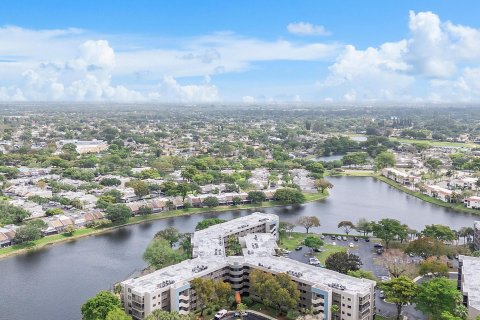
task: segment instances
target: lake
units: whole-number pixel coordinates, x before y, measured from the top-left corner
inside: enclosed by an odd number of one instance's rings
[[[0,260],[0,320],[55,320],[80,320],[80,308],[84,301],[103,289],[109,289],[115,282],[127,278],[133,271],[145,267],[142,257],[143,251],[156,232],[168,226],[173,226],[183,232],[192,232],[199,221],[209,217],[219,217],[225,219],[230,219],[249,214],[253,210],[240,210],[217,213],[210,213],[159,220],[141,224],[128,226],[103,234],[51,246],[29,253]],[[480,217],[454,211],[427,203],[403,193],[384,183],[369,177],[328,177],[334,186],[328,199],[296,206],[267,208],[260,211],[278,214],[282,220],[294,222],[302,215],[315,215],[320,218],[322,226],[313,231],[329,231],[338,232],[337,223],[343,220],[350,220],[354,222],[363,217],[372,220],[378,220],[385,217],[397,219],[420,231],[427,224],[443,224],[458,229],[463,226],[472,226],[474,221]]]

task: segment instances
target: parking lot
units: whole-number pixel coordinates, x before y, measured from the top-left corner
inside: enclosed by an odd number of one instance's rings
[[[358,241],[354,241],[352,236],[345,241],[343,240],[333,240],[329,237],[325,237],[324,242],[330,244],[334,243],[338,246],[342,246],[347,248],[347,252],[355,254],[359,256],[363,264],[361,268],[365,270],[370,271],[379,279],[388,279],[389,275],[388,270],[380,264],[374,262],[379,256],[376,252],[375,244],[378,243],[373,241],[367,242],[363,239],[359,238]],[[379,290],[376,291],[376,308],[378,313],[384,316],[391,317],[396,316],[396,309],[395,305],[386,302],[380,298]],[[309,264],[311,249],[302,245],[302,249],[297,251],[293,250],[289,253],[288,257],[295,260]],[[421,313],[414,309],[414,306],[404,307],[404,314],[408,315],[410,319],[415,319],[422,320],[427,318]],[[349,247],[352,242],[353,247]],[[420,258],[412,258],[417,260]]]

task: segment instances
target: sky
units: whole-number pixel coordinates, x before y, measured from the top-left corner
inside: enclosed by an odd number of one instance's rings
[[[41,1],[7,0],[0,3],[0,101],[147,101],[193,103],[236,102],[248,104],[270,102],[359,103],[405,102],[412,103],[480,103],[480,1],[373,1],[368,0],[336,1],[231,0],[227,1],[196,0],[160,1],[98,1],[89,0],[75,1],[45,0]]]

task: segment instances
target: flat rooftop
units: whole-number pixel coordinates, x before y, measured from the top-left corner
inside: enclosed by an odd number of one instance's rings
[[[224,247],[223,238],[230,235],[264,223],[267,221],[272,223],[278,221],[278,215],[256,212],[249,215],[228,221],[220,224],[214,225],[208,228],[195,232],[192,237],[193,257],[202,257],[213,256],[220,251],[224,254]]]
[[[462,288],[463,292],[468,295],[468,305],[476,309],[480,310],[480,258],[476,257],[466,256],[460,256],[459,260],[463,262],[462,271]]]
[[[223,238],[229,235],[266,222],[278,222],[278,216],[272,214],[256,213],[236,219],[195,232],[192,238],[192,243],[194,247],[195,258],[158,270],[152,273],[138,278],[129,279],[121,283],[132,287],[138,294],[157,291],[159,289],[172,286],[176,287],[184,285],[192,279],[203,276],[213,271],[221,269],[229,265],[247,265],[266,269],[274,273],[288,273],[293,279],[298,278],[303,282],[325,290],[344,290],[351,294],[367,294],[376,282],[369,280],[356,278],[319,267],[313,266],[287,258],[274,256],[277,247],[276,236],[269,233],[250,233],[238,238],[242,248],[243,256],[237,256],[225,257]]]

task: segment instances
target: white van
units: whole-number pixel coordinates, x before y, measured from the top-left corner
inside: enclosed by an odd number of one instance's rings
[[[223,309],[219,311],[215,314],[214,318],[216,319],[220,319],[224,317],[228,312],[227,310]]]

